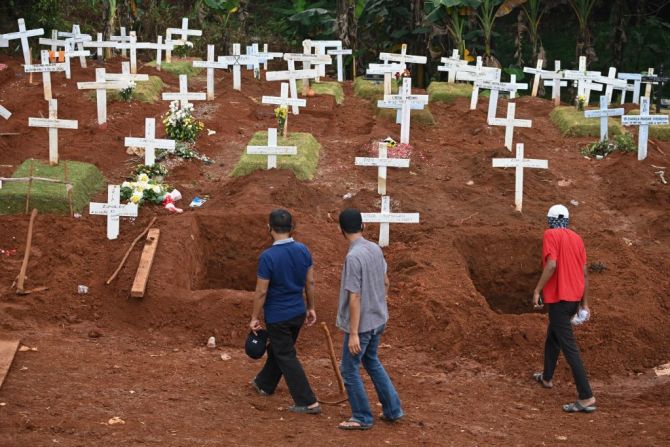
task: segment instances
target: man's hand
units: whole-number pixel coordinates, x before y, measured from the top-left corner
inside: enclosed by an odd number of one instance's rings
[[[361,351],[360,342],[358,334],[350,334],[349,337],[349,341],[348,345],[350,353],[354,356],[359,354]]]
[[[542,309],[543,305],[539,303],[540,295],[540,291],[536,289],[533,294],[533,305],[534,309]]]
[[[314,309],[309,309],[306,316],[305,323],[308,327],[313,325],[317,321],[317,317],[316,313]]]
[[[249,324],[249,327],[251,331],[253,331],[254,334],[257,335],[257,331],[262,329],[261,323],[260,323],[259,319],[255,318],[252,318]]]

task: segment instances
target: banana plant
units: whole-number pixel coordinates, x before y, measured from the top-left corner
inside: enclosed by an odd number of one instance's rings
[[[569,3],[578,19],[579,33],[576,45],[576,58],[579,59],[579,56],[587,56],[587,60],[593,61],[595,58],[595,51],[593,47],[591,33],[589,29],[589,19],[593,9],[598,0],[568,0]]]

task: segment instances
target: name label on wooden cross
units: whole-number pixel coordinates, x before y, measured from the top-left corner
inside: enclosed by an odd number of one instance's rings
[[[120,217],[137,217],[138,213],[138,205],[130,203],[123,205],[120,204],[120,186],[116,185],[108,185],[108,203],[89,203],[89,214],[96,215],[107,215],[107,238],[113,240],[118,238],[120,227]]]
[[[384,247],[389,246],[389,235],[390,231],[389,224],[392,223],[408,224],[421,222],[419,213],[390,213],[390,196],[383,196],[381,203],[381,213],[361,213],[363,223],[380,223],[379,246]]]

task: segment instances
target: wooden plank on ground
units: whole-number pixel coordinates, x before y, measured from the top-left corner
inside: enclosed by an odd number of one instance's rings
[[[0,389],[10,368],[19,345],[19,340],[0,340]]]
[[[148,231],[147,237],[138,268],[131,291],[131,297],[140,298],[144,296],[150,272],[153,262],[161,230],[153,228]]]

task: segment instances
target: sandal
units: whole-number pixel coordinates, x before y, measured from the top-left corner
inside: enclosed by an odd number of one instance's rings
[[[547,385],[544,380],[543,377],[543,372],[537,372],[532,375],[533,379],[545,388],[549,389],[553,388],[553,384]]]
[[[289,412],[306,414],[320,414],[322,410],[320,405],[318,405],[314,407],[304,406],[291,405],[287,408]]]
[[[396,423],[403,419],[405,415],[404,414],[398,417],[394,418],[390,418],[383,414],[380,414],[379,417],[380,420],[385,422],[388,423],[392,423],[390,424]]]
[[[270,395],[271,394],[261,389],[254,379],[250,383],[256,392],[260,395],[266,397]]]
[[[372,424],[368,425],[360,423],[352,418],[347,421],[343,422],[338,425],[338,428],[342,430],[353,431],[357,431],[355,430],[361,431],[368,430],[372,428]]]
[[[582,405],[578,400],[576,402],[564,405],[562,410],[568,413],[577,413],[581,412],[588,413],[592,413],[596,411],[597,407],[592,405],[588,406]]]

